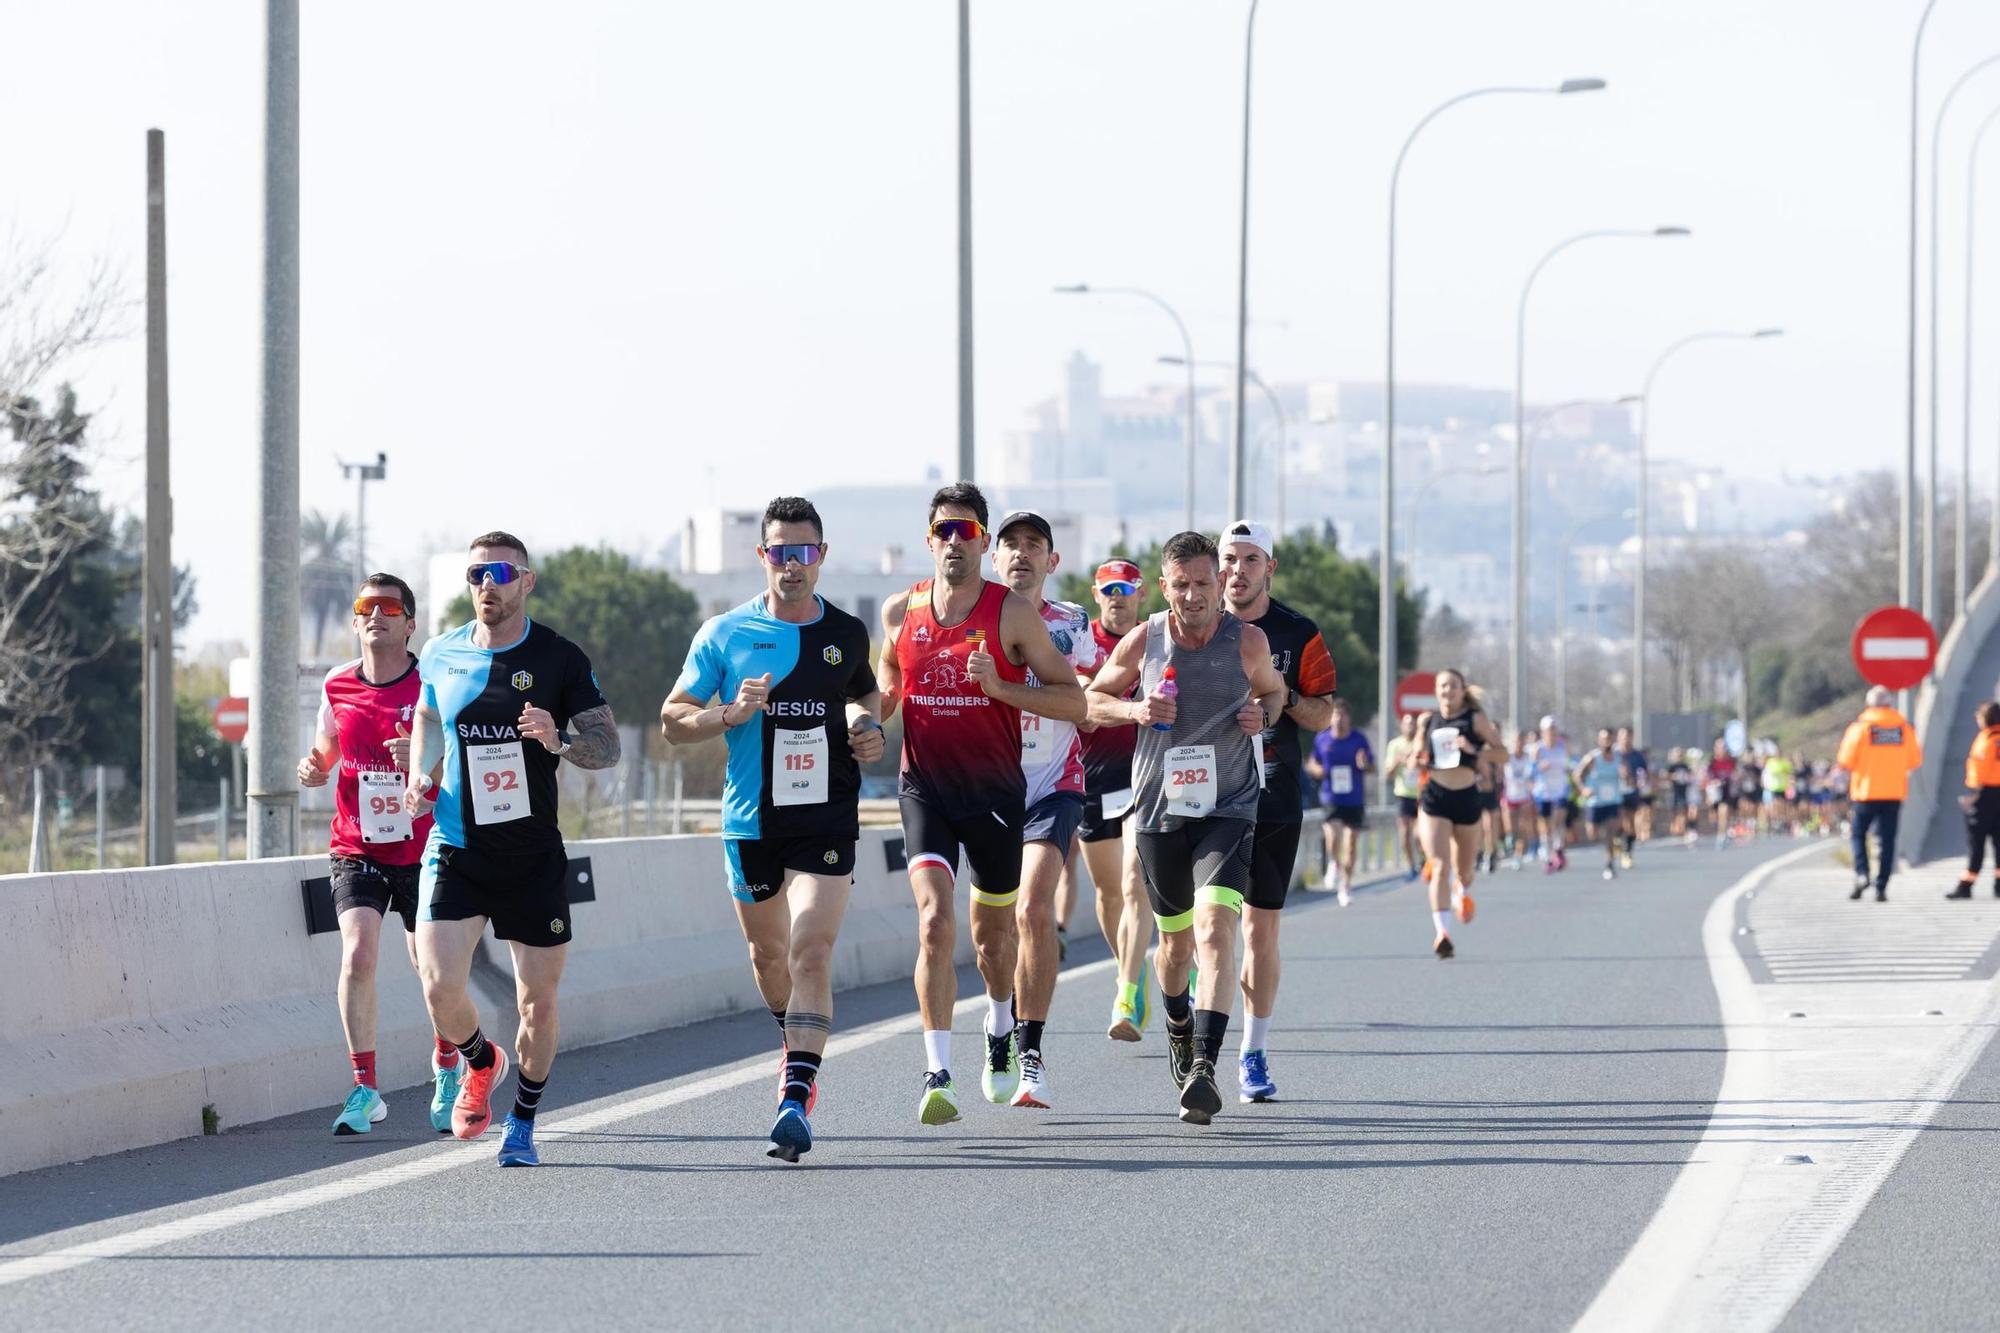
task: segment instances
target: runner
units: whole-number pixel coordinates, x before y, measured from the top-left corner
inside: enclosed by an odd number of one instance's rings
[[[1621,832],[1628,814],[1622,801],[1626,769],[1610,728],[1599,728],[1597,747],[1579,762],[1576,774],[1578,784],[1587,795],[1587,819],[1593,834],[1602,831],[1605,841],[1605,864],[1602,876],[1606,881],[1615,880]]]
[[[1054,901],[1084,813],[1084,774],[1077,723],[1021,712],[1020,762],[1027,782],[1022,879],[1016,914],[1019,943],[1015,987],[1020,1074],[1010,1105],[1048,1110],[1051,1103],[1042,1041],[1062,954]],[[1037,512],[1021,510],[1006,514],[995,534],[994,566],[1003,581],[1037,610],[1049,641],[1066,664],[1060,679],[1070,685],[1100,665],[1100,651],[1086,612],[1078,605],[1045,598],[1046,579],[1061,566],[1050,523]],[[1038,688],[1041,682],[1031,668],[1026,684]]]
[[[1388,783],[1397,811],[1398,848],[1406,867],[1405,881],[1414,881],[1421,872],[1422,854],[1416,838],[1416,824],[1418,809],[1419,777],[1415,751],[1416,715],[1404,713],[1399,720],[1399,734],[1390,740],[1384,755],[1383,780]]]
[[[1241,981],[1246,1010],[1239,1054],[1239,1093],[1243,1103],[1273,1101],[1277,1087],[1269,1075],[1266,1043],[1281,979],[1280,917],[1295,871],[1303,818],[1302,758],[1305,742],[1330,724],[1336,671],[1318,628],[1311,619],[1270,596],[1277,565],[1274,533],[1264,524],[1239,519],[1218,540],[1225,607],[1238,619],[1262,631],[1285,689],[1284,710],[1261,738],[1262,792],[1259,803],[1250,888],[1243,910],[1244,954]]]
[[[1518,732],[1514,737],[1512,749],[1502,769],[1503,801],[1507,835],[1511,849],[1511,868],[1519,872],[1523,867],[1525,850],[1532,841],[1539,845],[1535,835],[1535,810],[1533,792],[1534,761],[1529,749],[1535,738],[1534,732]]]
[[[1251,887],[1257,809],[1262,778],[1261,734],[1280,717],[1288,692],[1263,632],[1222,609],[1217,545],[1200,533],[1182,532],[1163,545],[1161,586],[1169,607],[1122,641],[1088,690],[1091,719],[1099,724],[1140,723],[1134,769],[1141,862],[1161,938],[1156,957],[1169,1043],[1168,1070],[1179,1092],[1179,1117],[1188,1123],[1209,1124],[1222,1105],[1214,1074],[1238,980],[1235,956],[1236,921]],[[1199,954],[1198,995],[1189,995],[1189,966]],[[1124,698],[1134,683],[1143,683],[1143,699]]]
[[[1615,744],[1620,764],[1620,801],[1624,813],[1621,819],[1624,853],[1621,862],[1623,868],[1630,869],[1633,864],[1632,853],[1638,842],[1650,839],[1652,811],[1652,776],[1649,761],[1643,750],[1637,747],[1630,727],[1618,727]]]
[[[1796,770],[1791,760],[1782,754],[1774,753],[1766,760],[1762,774],[1762,795],[1767,829],[1774,833],[1789,833],[1793,831],[1795,811],[1792,795],[1792,785],[1796,776]]]
[[[1534,770],[1531,786],[1541,838],[1546,874],[1566,869],[1564,852],[1567,831],[1571,762],[1567,746],[1552,715],[1544,715],[1536,728],[1539,739],[1533,752]]]
[[[1332,700],[1332,725],[1315,738],[1313,750],[1306,762],[1308,774],[1320,783],[1320,800],[1326,816],[1322,827],[1325,844],[1328,887],[1335,888],[1340,906],[1350,905],[1359,838],[1366,821],[1364,775],[1374,770],[1374,757],[1366,735],[1351,728],[1351,712],[1345,700],[1337,697]]]
[[[885,601],[882,612],[884,635],[877,671],[884,719],[904,707],[900,800],[909,873],[919,916],[919,951],[915,972],[927,1065],[919,1107],[920,1122],[938,1126],[960,1118],[950,1068],[951,1017],[956,996],[954,887],[961,848],[971,868],[971,933],[988,1000],[982,1089],[989,1102],[1007,1103],[1020,1086],[1022,1066],[1013,1009],[1018,940],[1016,909],[1021,886],[1027,786],[1022,757],[1024,711],[1057,721],[1082,722],[1085,712],[1081,688],[1033,602],[981,576],[981,559],[990,544],[987,501],[972,482],[961,481],[937,490],[929,504],[927,541],[936,575]]]
[[[1730,845],[1734,787],[1736,779],[1736,764],[1724,738],[1716,737],[1705,769],[1704,796],[1714,828],[1716,850],[1721,850]]]
[[[1095,888],[1099,925],[1119,967],[1108,1038],[1117,1041],[1139,1042],[1151,1015],[1150,965],[1147,953],[1152,934],[1137,851],[1137,823],[1127,818],[1133,803],[1132,761],[1137,735],[1133,724],[1086,725],[1082,740],[1085,787],[1084,816],[1078,832],[1083,855]],[[1125,559],[1111,559],[1097,567],[1092,590],[1100,614],[1090,627],[1099,651],[1097,661],[1085,674],[1094,677],[1121,640],[1136,627],[1142,598],[1139,567]]]
[[[768,588],[746,604],[704,623],[662,708],[662,733],[670,743],[688,746],[723,735],[727,746],[722,833],[727,881],[759,991],[781,1034],[780,1103],[766,1155],[792,1163],[813,1146],[810,1118],[832,1015],[831,955],[850,895],[859,829],[860,766],[880,758],[884,745],[867,625],[817,596],[816,587],[826,550],[822,521],[813,503],[800,497],[778,497],[764,511],[759,549]]]
[[[1455,911],[1460,922],[1470,923],[1476,909],[1470,890],[1475,877],[1480,813],[1476,787],[1477,771],[1490,749],[1500,748],[1499,732],[1459,669],[1446,668],[1436,672],[1437,710],[1424,712],[1418,723],[1418,755],[1424,777],[1420,802],[1420,835],[1427,857],[1431,914],[1436,933],[1432,950],[1441,961],[1456,955],[1449,928]]]
[[[583,651],[527,616],[526,603],[537,581],[522,541],[497,530],[472,541],[466,578],[473,590],[475,620],[425,644],[418,667],[424,683],[416,716],[405,808],[415,815],[437,801],[420,880],[417,943],[427,1002],[438,1033],[455,1044],[468,1066],[451,1115],[453,1134],[476,1139],[490,1124],[490,1097],[510,1063],[505,1051],[485,1038],[467,985],[475,951],[489,918],[497,938],[510,943],[519,1010],[517,1098],[504,1126],[501,1166],[538,1166],[533,1126],[556,1052],[559,1027],[557,996],[571,930],[566,853],[557,820],[557,768],[562,758],[583,769],[612,768],[620,758],[619,732]],[[428,775],[441,759],[444,776],[435,788]]]
[[[1690,795],[1693,773],[1691,763],[1691,752],[1675,748],[1669,748],[1667,774],[1670,793],[1670,834],[1675,837],[1686,837],[1688,847],[1692,847],[1698,835],[1693,827],[1692,818],[1695,807],[1691,804]]]
[[[1489,874],[1498,873],[1502,840],[1502,808],[1501,789],[1507,753],[1503,748],[1497,747],[1483,756],[1477,768],[1477,784],[1480,807],[1480,854],[1475,861]]]
[[[353,627],[363,655],[330,670],[323,685],[314,746],[301,760],[296,774],[302,787],[317,788],[334,781],[335,809],[329,840],[330,883],[343,949],[336,996],[349,1049],[354,1084],[332,1127],[337,1136],[368,1134],[387,1114],[387,1105],[377,1091],[376,1042],[378,1015],[376,971],[383,922],[392,909],[403,919],[413,971],[417,971],[416,924],[418,863],[432,822],[428,816],[413,821],[400,800],[408,764],[410,723],[421,690],[416,661],[408,647],[414,631],[415,596],[408,583],[391,573],[369,574],[353,601]],[[433,1033],[431,1125],[448,1133],[460,1076],[460,1053]]]

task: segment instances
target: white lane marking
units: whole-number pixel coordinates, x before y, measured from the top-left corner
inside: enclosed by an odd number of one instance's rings
[[[1734,944],[1737,902],[1797,862],[1828,850],[1810,845],[1761,865],[1715,898],[1704,920],[1703,939],[1728,1044],[1724,1075],[1706,1131],[1640,1237],[1574,1327],[1579,1331],[1702,1328],[1771,1329],[1781,1323],[1934,1113],[1952,1094],[2000,1022],[2000,989],[1973,982],[1911,978],[1862,998],[1860,989],[1835,982],[1795,981],[1761,995]],[[1908,1019],[1930,1001],[1903,1003],[1908,996],[1936,997],[1952,1020]],[[1777,1165],[1787,1149],[1813,1157],[1814,1165]],[[1809,1017],[1795,1026],[1784,1017],[1795,1004]]]
[[[123,1257],[208,1234],[336,1202],[477,1163],[492,1163],[496,1150],[494,1144],[483,1139],[353,1176],[191,1215],[0,1264],[0,1287],[84,1266],[100,1260]],[[634,1089],[628,1099],[537,1127],[538,1145],[549,1143],[773,1077],[768,1055],[747,1059],[701,1079],[653,1091]],[[921,1032],[920,1015],[910,1012],[832,1039],[825,1050],[828,1058],[842,1056],[897,1036]],[[1113,970],[1115,959],[1106,959],[1061,971],[1057,984]],[[955,1005],[955,1020],[984,1013],[987,998],[980,993]]]

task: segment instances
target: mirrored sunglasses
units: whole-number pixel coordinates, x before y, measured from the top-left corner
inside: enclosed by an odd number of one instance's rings
[[[364,616],[374,613],[379,613],[387,617],[402,617],[405,613],[405,607],[399,597],[363,596],[355,599],[353,603],[353,611],[355,615]]]
[[[935,520],[930,527],[930,535],[941,541],[975,542],[985,534],[986,528],[976,520],[960,518]]]
[[[773,568],[781,568],[794,561],[802,566],[812,566],[819,562],[824,549],[822,544],[803,543],[771,545],[759,548],[766,562]]]
[[[1098,585],[1098,591],[1118,595],[1132,595],[1138,591],[1138,585],[1134,582],[1122,580],[1109,580]]]
[[[506,585],[521,575],[532,571],[527,568],[508,561],[492,561],[472,564],[466,570],[466,582],[475,587],[481,585],[489,576],[496,585]]]

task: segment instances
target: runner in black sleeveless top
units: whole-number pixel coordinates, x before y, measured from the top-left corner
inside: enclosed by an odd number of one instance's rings
[[[1417,757],[1422,780],[1418,833],[1426,854],[1429,900],[1436,936],[1432,949],[1441,960],[1456,953],[1449,932],[1454,907],[1460,922],[1471,922],[1476,907],[1469,891],[1476,872],[1481,808],[1477,783],[1480,766],[1493,754],[1503,754],[1499,732],[1458,670],[1447,668],[1435,673],[1439,709],[1420,716],[1417,732]]]

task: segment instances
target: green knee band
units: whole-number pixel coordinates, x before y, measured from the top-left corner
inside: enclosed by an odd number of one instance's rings
[[[1244,897],[1241,892],[1221,886],[1206,886],[1197,890],[1197,903],[1222,907],[1240,915],[1243,907]]]
[[[1188,930],[1192,926],[1194,914],[1192,909],[1172,916],[1165,916],[1155,913],[1156,926],[1162,934],[1170,934]]]

